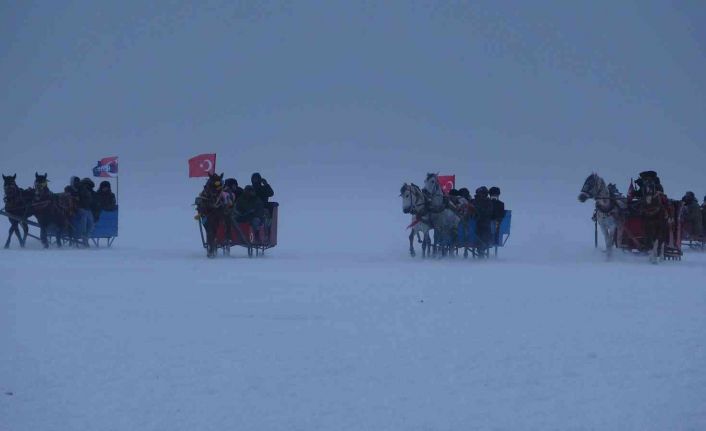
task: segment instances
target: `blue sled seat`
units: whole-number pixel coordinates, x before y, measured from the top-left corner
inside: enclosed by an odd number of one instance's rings
[[[103,238],[108,240],[108,247],[112,244],[114,238],[118,236],[118,216],[119,212],[117,209],[113,211],[101,211],[99,218],[95,225],[90,237],[92,238],[97,246],[97,240]]]

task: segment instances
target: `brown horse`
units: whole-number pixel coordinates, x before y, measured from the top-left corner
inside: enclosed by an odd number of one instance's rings
[[[26,219],[32,215],[31,210],[31,203],[33,196],[33,191],[30,189],[23,189],[17,186],[16,181],[16,174],[8,177],[3,174],[4,190],[4,202],[5,212],[11,216],[10,221],[11,227],[10,227],[7,240],[4,246],[5,249],[9,248],[13,233],[15,234],[20,244],[24,248],[29,231],[28,225]],[[22,227],[23,235],[20,234],[20,226]]]
[[[32,209],[37,220],[40,226],[40,238],[44,248],[48,248],[49,244],[49,230],[53,228],[58,248],[62,246],[62,238],[72,238],[72,226],[71,221],[75,212],[76,206],[74,199],[67,193],[52,193],[49,188],[47,174],[41,175],[35,172],[34,195],[32,203]]]

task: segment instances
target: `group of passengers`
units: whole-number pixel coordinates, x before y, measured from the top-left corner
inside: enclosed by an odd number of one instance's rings
[[[117,209],[116,197],[112,191],[110,183],[106,181],[101,182],[97,191],[95,190],[95,183],[89,178],[85,178],[81,179],[76,176],[71,177],[69,185],[65,187],[64,192],[72,196],[76,205],[76,211],[72,220],[72,226],[73,238],[79,243],[86,247],[89,246],[88,240],[102,211],[113,211]]]
[[[241,188],[235,178],[228,178],[224,182],[219,201],[222,202],[226,215],[226,234],[228,237],[233,223],[249,223],[256,235],[258,240],[264,243],[269,241],[268,236],[273,210],[277,203],[268,201],[274,196],[274,191],[266,179],[256,172],[251,175],[251,184]]]
[[[481,186],[476,189],[472,199],[468,188],[452,189],[449,193],[449,206],[456,211],[463,221],[473,217],[476,221],[476,233],[479,239],[488,245],[496,242],[497,238],[493,239],[491,227],[494,223],[497,233],[499,230],[499,226],[505,216],[505,207],[504,202],[500,200],[500,189],[496,186],[491,187]]]

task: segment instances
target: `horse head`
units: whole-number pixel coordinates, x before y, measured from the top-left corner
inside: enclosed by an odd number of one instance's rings
[[[36,172],[35,173],[35,180],[34,184],[35,188],[36,189],[38,194],[40,194],[48,190],[48,176],[46,172],[44,175],[41,175]]]
[[[215,193],[220,193],[223,187],[223,179],[224,173],[219,174],[213,174],[209,174],[209,178],[206,183],[204,189],[210,192]]]
[[[601,184],[605,185],[604,181],[594,172],[587,177],[579,194],[577,199],[581,202],[584,202],[590,198],[596,198],[599,194],[601,188]]]
[[[4,188],[6,192],[9,190],[18,188],[17,187],[16,180],[16,174],[15,174],[11,176],[10,175],[6,176],[4,174],[2,175],[4,184]]]
[[[2,176],[4,183],[5,186],[12,185],[16,185],[16,174],[7,176],[3,174]]]
[[[424,189],[428,191],[430,194],[434,195],[442,193],[441,188],[438,177],[438,174],[434,173],[428,173],[425,180]]]
[[[410,185],[405,182],[400,190],[400,196],[402,199],[402,209],[404,214],[409,214],[412,210],[412,194]]]
[[[403,213],[408,214],[417,214],[422,210],[425,204],[424,196],[418,185],[404,183],[402,187],[400,196],[402,197],[403,205]]]

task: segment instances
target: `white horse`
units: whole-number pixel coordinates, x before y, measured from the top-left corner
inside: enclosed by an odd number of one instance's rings
[[[410,253],[412,257],[416,256],[416,252],[414,248],[413,241],[416,234],[418,240],[422,245],[422,256],[425,257],[431,253],[431,240],[429,232],[431,228],[429,220],[426,214],[426,204],[424,194],[417,185],[404,183],[401,189],[400,195],[403,201],[402,208],[404,214],[412,214],[412,222],[407,228],[411,230],[409,235]]]
[[[432,228],[434,229],[434,247],[435,253],[438,248],[443,256],[450,252],[455,246],[456,235],[460,219],[456,213],[451,209],[447,207],[447,202],[438,179],[438,174],[432,173],[428,173],[426,177],[423,191],[428,203],[429,216]]]
[[[622,220],[621,209],[625,208],[624,198],[620,197],[614,185],[611,184],[613,192],[601,177],[597,173],[592,173],[585,181],[578,198],[580,202],[584,202],[589,199],[595,199],[595,214],[596,220],[601,229],[605,241],[607,258],[612,258],[613,248],[615,243],[620,244],[622,233]]]

